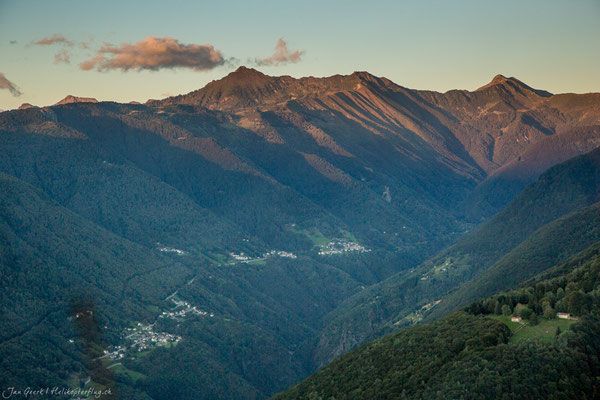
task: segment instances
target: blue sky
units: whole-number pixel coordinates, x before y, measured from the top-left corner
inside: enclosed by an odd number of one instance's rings
[[[0,109],[14,108],[24,102],[40,105],[52,104],[68,94],[118,101],[143,101],[191,91],[225,75],[240,65],[251,65],[251,59],[271,57],[278,39],[283,37],[290,51],[305,51],[299,61],[257,67],[269,75],[325,76],[363,70],[386,77],[403,86],[442,91],[457,88],[472,90],[488,82],[497,74],[516,77],[532,86],[556,93],[600,91],[600,0],[442,1],[258,1],[60,1],[0,0],[0,72],[23,93],[17,97],[8,90],[0,90]],[[105,41],[117,48],[122,43],[137,43],[150,36],[160,38],[169,36],[186,45],[210,44],[228,60],[236,60],[202,71],[186,68],[161,68],[157,70],[81,70],[79,64],[94,57]],[[89,43],[89,48],[34,45],[30,43],[57,33],[72,41]],[[55,54],[62,49],[70,52],[70,63],[55,63]]]

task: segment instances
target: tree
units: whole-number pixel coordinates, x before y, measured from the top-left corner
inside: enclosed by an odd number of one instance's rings
[[[572,314],[578,315],[582,314],[587,301],[586,295],[580,290],[573,290],[568,292],[563,301],[564,304],[568,312]]]
[[[520,315],[523,319],[530,319],[533,314],[534,314],[532,310],[530,308],[526,307],[521,310]]]
[[[549,302],[544,302],[542,307],[543,309],[543,317],[547,319],[551,319],[555,317],[556,313],[556,312],[552,307]]]
[[[533,311],[529,317],[530,325],[537,325],[538,323],[538,318],[536,313],[534,312]]]
[[[498,315],[502,314],[502,307],[499,302],[496,302],[494,310],[494,314]]]

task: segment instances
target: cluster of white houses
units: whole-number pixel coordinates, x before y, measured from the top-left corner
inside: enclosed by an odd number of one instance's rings
[[[159,346],[164,346],[171,343],[178,343],[181,339],[181,337],[177,335],[165,332],[155,332],[153,329],[153,325],[144,325],[139,322],[135,328],[125,328],[124,338],[128,343],[110,347],[109,349],[104,350],[104,354],[100,358],[106,358],[116,360],[124,358],[127,351],[129,349],[137,350],[139,352]]]
[[[163,346],[170,343],[176,343],[182,340],[180,336],[165,332],[157,332],[153,331],[152,326],[148,325],[144,326],[138,322],[138,328],[133,328],[133,334],[126,337],[133,342],[131,346],[139,351],[142,351],[157,346]]]
[[[294,259],[298,257],[294,254],[293,253],[279,250],[272,250],[264,254],[264,257],[274,256],[275,255],[286,258],[290,258]]]
[[[280,250],[271,250],[265,253],[264,253],[262,257],[252,257],[247,255],[243,252],[238,253],[230,252],[229,254],[236,262],[247,263],[259,260],[263,260],[269,257],[276,256],[294,259],[298,257],[293,253]]]
[[[199,309],[195,306],[191,306],[188,302],[184,301],[179,301],[173,297],[171,299],[176,305],[174,310],[170,311],[163,311],[159,316],[159,318],[168,318],[173,319],[184,318],[190,313],[202,316],[214,317],[214,313],[205,311]]]
[[[362,253],[371,251],[358,243],[349,241],[342,239],[330,241],[327,245],[321,246],[321,250],[317,253],[320,255],[326,255],[339,254],[347,252],[357,252]]]
[[[184,255],[187,253],[184,251],[179,249],[168,247],[159,247],[159,251],[164,252],[170,253],[174,253],[178,255]]]

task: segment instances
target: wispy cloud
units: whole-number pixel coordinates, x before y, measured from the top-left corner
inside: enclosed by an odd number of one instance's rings
[[[0,89],[5,89],[9,90],[12,95],[17,97],[21,95],[22,94],[16,85],[7,79],[3,73],[0,73]]]
[[[90,45],[94,40],[92,37],[87,41],[78,42],[70,39],[61,34],[56,33],[51,36],[42,38],[42,39],[36,41],[32,41],[28,46],[32,45],[43,46],[57,46],[73,48],[76,46],[80,48],[85,50],[89,49]],[[55,54],[55,63],[61,62],[66,63],[70,63],[70,53],[63,49]]]
[[[37,41],[32,41],[32,44],[37,45],[48,46],[57,44],[69,46],[72,46],[76,43],[73,41],[68,39],[64,36],[56,33],[49,37],[46,37]]]
[[[68,64],[70,63],[70,52],[65,49],[59,51],[55,54],[54,61],[55,64],[63,63]]]
[[[301,57],[305,54],[305,50],[298,50],[291,52],[287,47],[287,43],[281,37],[277,42],[275,48],[275,52],[269,57],[261,59],[256,59],[255,63],[260,66],[277,65],[281,65],[291,63],[298,63],[301,59]]]
[[[150,36],[145,39],[134,44],[128,43],[123,43],[117,46],[106,43],[99,49],[96,56],[80,64],[81,70],[94,70],[103,71],[119,69],[123,71],[136,70],[156,70],[168,68],[188,68],[199,71],[212,69],[226,63],[222,53],[209,44],[184,44],[171,37],[156,37]]]

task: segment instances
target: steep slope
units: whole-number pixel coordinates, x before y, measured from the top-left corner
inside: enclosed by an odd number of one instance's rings
[[[600,202],[590,206],[566,215],[543,226],[534,232],[529,237],[499,260],[481,275],[472,280],[467,282],[451,294],[443,298],[428,317],[430,319],[439,317],[468,303],[477,299],[485,297],[504,289],[514,286],[564,260],[575,252],[583,250],[594,242],[600,240]]]
[[[370,287],[345,302],[331,315],[328,325],[322,334],[315,355],[318,362],[323,363],[334,356],[341,354],[373,335],[381,334],[381,329],[392,330],[408,326],[424,317],[433,307],[433,316],[440,316],[464,304],[443,298],[464,283],[485,275],[486,271],[506,254],[522,243],[529,256],[532,245],[542,246],[535,250],[543,256],[552,244],[545,242],[549,234],[554,241],[560,238],[561,232],[568,232],[573,235],[571,242],[555,246],[545,261],[556,264],[562,257],[568,257],[598,235],[593,222],[597,221],[597,207],[592,207],[541,229],[537,238],[532,233],[564,215],[597,202],[600,197],[600,149],[578,157],[552,168],[531,185],[501,212],[481,226],[481,227],[413,270],[401,272],[376,285]],[[487,278],[493,292],[519,282],[511,279],[510,272],[504,271],[506,264],[503,263],[496,267],[496,275],[510,274],[502,279],[494,282],[494,277]],[[526,265],[527,267],[514,275],[526,278],[550,266],[546,263],[529,267],[528,263],[540,262],[526,258],[513,266]],[[469,283],[465,291],[458,291],[456,297],[464,296],[465,302],[476,298],[478,280]],[[515,251],[514,258],[523,254],[521,249]],[[480,293],[480,296],[490,295],[490,290]],[[529,237],[532,240],[528,243],[523,242]],[[504,286],[495,285],[504,282]]]
[[[228,219],[253,235],[280,247],[303,240],[288,229],[291,224],[309,224],[318,221],[319,229],[336,225],[360,235],[361,239],[399,249],[408,264],[414,264],[423,253],[429,253],[454,239],[464,228],[449,210],[448,199],[458,196],[473,185],[473,181],[458,174],[434,160],[421,162],[400,156],[381,139],[362,147],[369,150],[369,156],[364,158],[337,156],[328,149],[323,150],[310,136],[299,138],[289,145],[271,144],[228,122],[228,117],[219,113],[194,110],[162,113],[142,106],[86,103],[39,110],[24,110],[19,114],[8,114],[3,121],[6,130],[21,134],[13,137],[16,150],[25,149],[29,131],[66,140],[34,139],[70,144],[67,138],[82,139],[82,144],[102,153],[103,160],[130,163],[138,169],[154,176],[181,191],[205,208]],[[386,187],[390,188],[388,199],[384,198]],[[40,162],[30,156],[27,162]],[[295,127],[291,134],[299,134]]]
[[[471,218],[488,217],[501,208],[548,167],[599,146],[597,129],[600,124],[600,94],[568,94],[554,95],[542,90],[534,89],[517,79],[498,75],[488,84],[475,91],[455,90],[444,93],[406,89],[384,78],[379,78],[362,71],[346,76],[295,79],[289,76],[271,77],[252,69],[242,67],[221,80],[212,82],[204,88],[185,95],[173,97],[151,104],[164,106],[179,104],[197,105],[238,115],[237,123],[274,142],[281,143],[287,140],[280,135],[281,121],[289,122],[314,136],[316,140],[342,155],[357,155],[361,147],[350,148],[358,139],[343,141],[354,131],[363,131],[362,136],[373,134],[393,140],[396,147],[421,158],[432,150],[442,162],[477,179],[490,175],[502,175],[501,179],[492,179],[493,184],[487,182],[463,205],[465,213]]]
[[[0,263],[3,282],[2,301],[2,335],[0,345],[3,361],[0,385],[41,385],[51,383],[62,386],[85,381],[89,375],[94,383],[108,385],[128,398],[146,393],[155,398],[167,398],[178,392],[178,398],[263,398],[290,385],[308,373],[302,344],[319,326],[320,318],[343,298],[358,290],[358,284],[339,269],[314,260],[274,258],[255,264],[221,264],[217,265],[196,256],[194,247],[181,254],[162,251],[152,243],[138,244],[107,231],[58,204],[41,191],[12,176],[1,174],[0,184],[3,195],[0,202]],[[123,332],[138,325],[150,326],[157,332],[167,332],[182,337],[181,341],[174,350],[157,349],[144,357],[136,357],[134,349],[122,361],[133,372],[109,374],[105,366],[110,365],[98,360],[104,350],[128,344]],[[173,309],[171,298],[175,291],[178,301],[187,301],[210,312],[211,316],[201,314],[172,321],[159,316]],[[91,311],[96,318],[97,332],[92,340],[78,333],[79,312],[73,308],[82,301],[87,304],[83,312]],[[177,392],[163,393],[164,370],[174,371],[190,363],[197,368],[178,372],[169,383],[177,386]],[[144,374],[141,388],[128,378],[129,373]],[[289,348],[295,349],[297,355],[290,355]],[[188,226],[192,236],[196,226]],[[139,183],[139,176],[128,183]],[[332,288],[324,292],[323,285]],[[253,371],[273,371],[258,374]]]
[[[43,385],[47,382],[60,382],[58,371],[73,371],[84,362],[78,349],[65,339],[76,336],[67,317],[72,317],[70,305],[82,296],[97,303],[101,318],[105,324],[118,325],[131,318],[150,318],[148,308],[157,304],[173,289],[177,276],[185,276],[189,273],[185,267],[143,247],[122,239],[92,224],[56,204],[43,193],[15,178],[0,173],[1,193],[0,207],[2,226],[0,230],[2,291],[2,334],[0,346],[5,355],[2,360],[12,360],[3,365],[2,384],[36,384]],[[164,279],[153,282],[151,291],[137,285],[158,272],[174,279]],[[55,361],[50,363],[42,361],[49,357]],[[32,372],[26,375],[22,372],[29,368]],[[28,348],[29,352],[23,353],[22,348]],[[57,346],[49,346],[53,341]]]
[[[546,281],[539,277],[529,286],[514,290],[473,304],[463,311],[456,312],[435,322],[406,330],[369,343],[356,350],[337,359],[320,371],[286,392],[279,395],[274,399],[334,398],[339,399],[412,399],[416,398],[439,399],[494,399],[503,398],[526,399],[594,398],[598,390],[598,378],[600,371],[597,355],[600,350],[600,310],[598,306],[598,290],[600,283],[600,260],[597,243],[592,249],[576,257],[577,261],[556,268],[564,273]],[[577,315],[578,321],[556,319],[556,311]],[[510,314],[524,318],[522,322],[510,322]]]
[[[597,201],[590,187],[568,187],[578,177],[561,176],[569,190],[516,215],[511,221],[529,224],[519,231],[495,222],[481,243],[460,242],[451,280],[421,279],[439,264],[418,264],[457,240],[517,193],[540,169],[562,160],[561,145],[573,156],[597,145],[599,97],[595,95],[551,95],[511,78],[499,77],[482,90],[441,93],[413,90],[365,72],[322,78],[273,77],[242,67],[226,77],[189,94],[141,105],[69,100],[62,104],[0,113],[0,171],[6,178],[6,221],[0,234],[11,239],[17,231],[21,241],[5,239],[3,268],[7,268],[7,293],[16,293],[1,309],[6,332],[19,333],[28,317],[54,306],[61,310],[29,333],[9,338],[0,349],[9,358],[20,348],[32,348],[32,355],[24,365],[38,365],[41,378],[74,388],[91,377],[91,384],[118,382],[123,397],[184,398],[264,398],[304,377],[333,354],[338,354],[386,328],[409,325],[431,308],[431,303],[480,272],[472,258],[479,245],[490,247],[481,254],[487,268],[541,226],[563,214]],[[66,324],[71,309],[60,291],[63,285],[79,286],[80,269],[91,270],[92,281],[104,290],[95,292],[94,309],[82,307],[81,315],[99,315]],[[182,339],[149,349],[128,346],[112,375],[107,372],[110,356],[90,364],[85,355],[132,345],[125,339],[141,326],[150,327],[163,340]],[[27,268],[31,246],[37,259],[61,266],[62,283],[43,279],[53,271]],[[2,379],[26,383],[27,372],[12,367]],[[495,248],[494,235],[514,232],[514,241]],[[108,308],[119,289],[127,309]],[[65,343],[56,357],[44,357],[43,348]],[[45,238],[61,237],[59,258]],[[30,289],[38,284],[43,294],[19,292],[19,285]],[[78,329],[101,340],[78,339]],[[464,208],[471,201],[483,205],[469,213]],[[36,202],[12,198],[20,191]],[[500,183],[486,186],[496,174]],[[74,344],[82,357],[67,349]]]
[[[600,145],[600,126],[586,126],[588,127],[570,128],[546,138],[531,146],[516,158],[497,169],[479,184],[464,203],[465,214],[473,218],[485,218],[491,215],[505,204],[507,200],[514,197],[530,183],[550,167],[565,161],[580,154],[591,151]]]
[[[219,114],[180,114],[185,126],[141,106],[85,103],[10,113],[2,118],[0,169],[13,181],[24,187],[15,189],[34,201],[18,212],[29,218],[29,224],[21,226],[24,245],[39,248],[37,257],[53,265],[53,254],[47,247],[55,242],[68,261],[59,282],[44,280],[52,271],[27,269],[28,261],[9,256],[2,265],[12,269],[2,276],[15,276],[14,270],[30,272],[5,285],[5,294],[24,304],[3,303],[5,332],[26,328],[24,321],[53,306],[57,312],[25,332],[8,339],[0,345],[2,353],[22,365],[40,367],[36,378],[13,365],[3,368],[2,383],[54,382],[60,386],[77,386],[91,376],[92,384],[116,384],[121,393],[148,394],[155,398],[169,398],[176,392],[178,398],[264,398],[296,382],[313,370],[309,347],[322,326],[324,316],[363,285],[378,281],[420,257],[423,249],[435,250],[431,243],[418,244],[436,227],[434,217],[413,223],[380,195],[353,177],[349,187],[322,176],[309,161],[321,168],[328,165],[314,152],[303,155],[287,148],[264,148],[262,139],[247,140],[247,132],[223,122],[223,132],[216,130]],[[93,294],[102,344],[79,339],[70,322],[70,298],[61,297],[61,287],[78,287],[78,267],[102,271],[101,278],[89,280],[96,286],[112,288],[131,302],[121,302],[128,311],[106,307],[112,292],[82,290]],[[93,362],[102,352],[124,344],[123,331],[138,324],[182,337],[181,342],[170,350],[158,348],[140,359],[132,349],[111,376],[104,368],[113,364]],[[157,317],[175,308],[168,296],[177,292],[177,301],[185,301],[215,315],[186,317],[181,325]],[[371,250],[330,257],[317,255],[319,247],[340,238],[364,243]],[[126,249],[136,262],[125,256],[109,257],[86,242],[90,236],[106,242],[108,252],[112,250],[106,235]],[[419,200],[412,204],[435,215],[443,210],[423,186],[414,188]],[[127,271],[120,263],[129,263],[151,269],[147,274],[130,274],[126,290],[114,279],[115,269]],[[239,157],[205,134],[216,131],[215,136],[236,150],[245,146],[251,156]],[[55,342],[65,343],[52,360],[45,359],[44,350]],[[27,254],[20,246],[9,240],[2,254]],[[173,372],[168,394],[163,385],[165,370]],[[291,256],[263,255],[281,249],[296,253]],[[5,220],[20,220],[9,213],[19,209],[10,202]],[[31,348],[23,360],[15,357],[17,348]],[[242,253],[256,259],[250,264],[234,259]],[[384,237],[388,225],[404,235]],[[44,241],[64,234],[67,242]],[[27,290],[27,297],[17,291],[20,281]],[[2,226],[3,234],[12,235],[11,227]],[[164,262],[175,264],[171,269],[160,267]],[[177,138],[189,133],[188,141]],[[354,175],[359,166],[349,166]],[[45,297],[31,287],[40,287]],[[384,238],[380,244],[371,238]],[[62,221],[58,226],[47,221]]]

